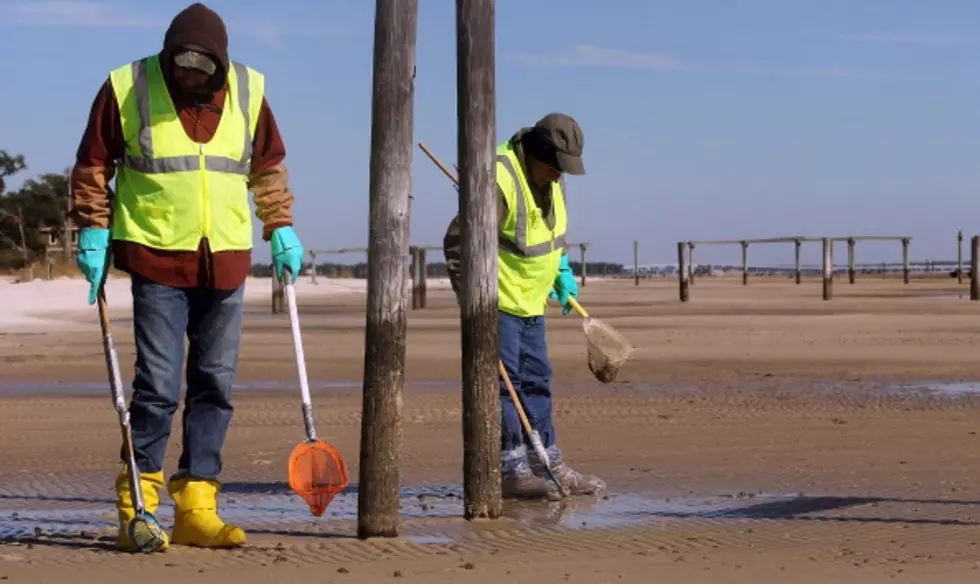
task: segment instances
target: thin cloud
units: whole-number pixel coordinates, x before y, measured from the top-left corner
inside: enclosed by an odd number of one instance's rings
[[[81,28],[105,28],[158,30],[162,33],[169,26],[171,18],[152,17],[133,12],[108,2],[56,0],[43,0],[34,2],[16,2],[8,5],[0,6],[0,24],[19,26],[63,26]],[[269,22],[241,22],[232,20],[225,22],[231,34],[237,32],[254,38],[267,45],[280,46],[286,29],[283,25]]]
[[[635,52],[601,47],[593,45],[581,44],[572,47],[566,52],[547,55],[521,54],[517,55],[517,60],[526,65],[550,67],[576,67],[618,69],[659,70],[674,70],[687,68],[684,64],[663,54],[646,52]]]
[[[274,23],[225,21],[230,34],[240,33],[254,38],[260,42],[272,47],[278,48],[282,46],[282,42],[285,36],[285,26]]]
[[[840,34],[834,35],[837,39],[849,41],[862,42],[905,44],[930,45],[956,45],[963,44],[963,40],[957,37],[938,35],[932,35],[912,33],[883,32],[879,33],[858,33]]]
[[[646,52],[635,52],[589,45],[575,45],[566,51],[552,54],[532,54],[522,53],[515,56],[516,61],[524,65],[539,67],[564,67],[637,70],[695,70],[706,72],[737,74],[775,74],[832,78],[861,79],[870,79],[879,77],[870,73],[846,68],[833,66],[812,68],[786,68],[749,64],[708,65],[685,62],[660,53]]]

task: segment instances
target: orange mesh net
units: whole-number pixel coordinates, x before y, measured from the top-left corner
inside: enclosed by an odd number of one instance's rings
[[[289,487],[307,502],[313,516],[321,516],[334,497],[348,486],[348,475],[343,456],[332,446],[324,441],[302,442],[293,449],[288,464]]]

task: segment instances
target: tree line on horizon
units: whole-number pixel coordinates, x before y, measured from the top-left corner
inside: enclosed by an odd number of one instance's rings
[[[29,168],[23,155],[11,155],[5,150],[0,150],[0,269],[19,269],[33,264],[44,259],[46,240],[42,229],[47,228],[53,229],[59,237],[63,237],[66,227],[66,218],[69,208],[69,185],[70,167],[61,173],[43,173],[34,178],[27,179],[18,190],[8,191],[6,187],[8,178]]]

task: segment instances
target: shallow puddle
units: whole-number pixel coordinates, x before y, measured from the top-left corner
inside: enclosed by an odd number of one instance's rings
[[[907,384],[895,385],[894,388],[904,391],[917,392],[924,392],[939,395],[958,397],[963,396],[970,396],[980,394],[980,381],[960,381],[958,382],[929,382],[918,384]]]
[[[737,518],[772,517],[774,512],[763,512],[753,507],[797,500],[795,496],[765,495],[723,496],[708,498],[669,499],[642,493],[622,493],[600,497],[572,497],[560,502],[525,501],[506,501],[502,519],[515,525],[538,528],[579,529],[623,527],[696,518]],[[298,535],[347,530],[342,523],[357,520],[357,488],[349,489],[335,498],[321,518],[313,517],[303,500],[290,492],[285,484],[227,483],[220,502],[223,519],[249,530],[289,532]],[[40,498],[33,504],[29,495],[17,495],[18,510],[0,510],[0,542],[48,535],[92,537],[115,533],[115,512],[108,500],[94,500],[88,504],[67,504],[54,497]],[[453,485],[402,489],[401,516],[411,541],[427,544],[448,544],[455,540],[446,534],[446,519],[454,520],[453,534],[465,537],[468,524],[461,520],[463,512],[462,489]],[[165,495],[156,517],[167,528],[172,525],[173,513],[169,499]]]
[[[410,535],[405,538],[415,543],[426,544],[444,545],[453,544],[456,540],[450,537],[440,536],[432,536]]]

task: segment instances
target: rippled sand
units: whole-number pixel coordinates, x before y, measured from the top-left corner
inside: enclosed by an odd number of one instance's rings
[[[364,295],[353,292],[304,299],[301,311],[319,432],[346,454],[354,487],[336,499],[323,518],[314,519],[284,484],[286,456],[303,435],[287,319],[257,300],[247,320],[235,415],[225,452],[223,513],[249,530],[249,545],[233,552],[174,548],[162,556],[136,557],[113,552],[112,484],[120,438],[107,393],[98,327],[91,314],[62,313],[57,318],[76,321],[73,331],[0,335],[0,538],[0,575],[11,582],[202,581],[225,583],[385,581],[398,576],[406,582],[955,582],[976,580],[980,535],[980,412],[975,392],[980,390],[980,304],[954,297],[967,289],[946,278],[909,284],[867,278],[852,287],[838,281],[833,302],[822,302],[819,281],[796,286],[788,280],[698,280],[688,304],[677,303],[676,282],[589,282],[581,301],[596,316],[609,320],[640,347],[614,384],[601,385],[588,372],[581,329],[574,315],[549,320],[559,439],[571,464],[604,477],[610,488],[605,498],[574,499],[563,504],[508,503],[500,521],[462,521],[458,311],[445,290],[430,290],[430,308],[410,313],[401,476],[403,490],[400,538],[363,542],[355,538]],[[132,360],[131,331],[124,313],[114,322],[126,375]],[[178,454],[179,423],[171,440],[167,470],[172,471]],[[159,517],[169,527],[172,515],[166,495]]]

